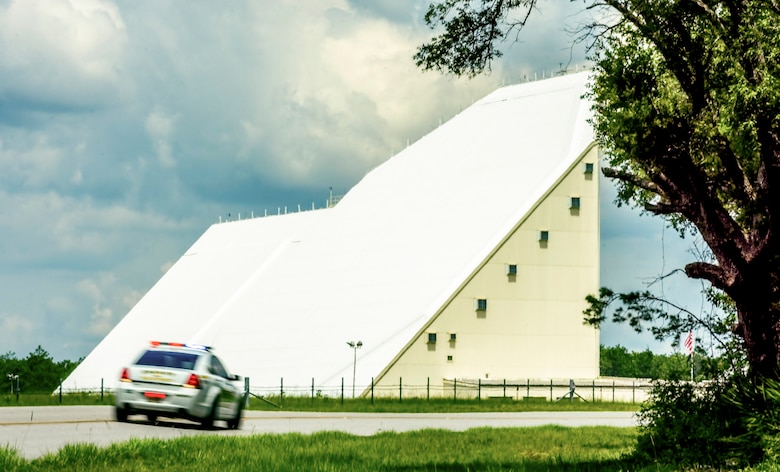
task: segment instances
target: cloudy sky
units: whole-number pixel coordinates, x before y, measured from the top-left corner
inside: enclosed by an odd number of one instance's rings
[[[58,360],[84,357],[206,229],[221,218],[256,215],[298,205],[323,207],[330,191],[343,194],[369,170],[498,86],[586,64],[584,48],[571,46],[571,36],[564,31],[578,24],[580,3],[546,2],[518,44],[507,44],[506,56],[489,74],[469,81],[418,70],[411,59],[416,47],[431,35],[422,19],[429,0],[286,0],[213,2],[206,0],[0,0],[0,329],[0,354],[11,352],[23,358],[40,344]],[[617,289],[638,289],[645,280],[687,262],[686,245],[658,221],[610,204],[614,194],[606,186],[603,206],[602,283]],[[607,326],[601,342],[636,349],[666,349],[621,327]],[[699,285],[669,280],[663,290],[689,296]]]

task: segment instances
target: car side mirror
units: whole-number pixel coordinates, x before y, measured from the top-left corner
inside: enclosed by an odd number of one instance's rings
[[[242,379],[242,377],[240,375],[232,374],[230,376],[229,374],[228,380],[233,381],[241,381]]]

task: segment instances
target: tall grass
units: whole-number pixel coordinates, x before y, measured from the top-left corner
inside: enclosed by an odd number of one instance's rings
[[[255,410],[309,411],[330,412],[437,413],[478,412],[564,411],[639,411],[639,404],[630,403],[567,401],[550,402],[546,400],[522,400],[468,399],[454,400],[450,398],[411,398],[400,401],[396,398],[379,398],[372,400],[368,398],[344,399],[343,401],[337,398],[283,397],[277,395],[261,398],[251,397],[249,408]]]
[[[36,393],[26,393],[19,395],[18,400],[15,395],[10,395],[6,394],[0,401],[0,406],[16,407],[17,406],[43,406],[66,405],[114,405],[114,395],[107,393],[103,395],[96,393],[72,393],[60,395],[56,394]]]
[[[620,402],[584,402],[580,400],[551,402],[544,399],[514,400],[485,399],[481,400],[473,399],[431,398],[410,398],[402,400],[390,398],[358,398],[354,399],[322,398],[271,395],[263,397],[250,397],[248,409],[253,410],[288,411],[347,412],[430,413],[550,411],[639,411],[640,404]],[[22,394],[17,401],[15,396],[4,396],[0,402],[0,406],[96,405],[114,405],[114,394],[71,393],[62,395],[38,394]]]
[[[642,470],[633,467],[622,457],[632,449],[636,436],[635,428],[593,427],[572,428],[545,426],[543,427],[502,429],[482,428],[459,432],[429,430],[401,433],[382,433],[368,437],[357,436],[336,432],[326,432],[309,435],[296,434],[243,436],[239,437],[222,435],[182,437],[174,440],[138,439],[104,448],[88,445],[69,445],[56,453],[30,461],[19,460],[13,451],[0,451],[0,465],[4,465],[3,470],[34,471],[67,470],[92,471],[197,470],[256,471],[437,471],[504,471],[591,470],[595,471]],[[654,467],[646,470],[666,470]]]

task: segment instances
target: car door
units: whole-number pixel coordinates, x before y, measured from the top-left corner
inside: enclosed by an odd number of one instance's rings
[[[232,418],[235,414],[237,405],[238,407],[239,393],[237,387],[230,382],[227,371],[221,362],[217,357],[211,355],[210,373],[215,376],[215,381],[218,385],[220,389],[218,408],[218,417],[223,418]]]

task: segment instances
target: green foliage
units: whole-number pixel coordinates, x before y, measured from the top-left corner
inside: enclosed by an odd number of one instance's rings
[[[554,426],[528,428],[480,428],[459,432],[428,430],[401,433],[383,432],[366,438],[339,432],[324,432],[307,435],[302,434],[234,436],[215,435],[181,437],[173,440],[139,439],[102,448],[91,445],[72,445],[39,459],[24,462],[14,469],[20,472],[58,470],[98,471],[173,470],[198,470],[347,471],[508,471],[588,470],[611,471],[627,470],[627,465],[622,459],[631,449],[637,432],[632,428],[596,427],[569,428]],[[5,458],[0,449],[0,465]],[[14,457],[6,452],[12,465]],[[630,470],[643,470],[634,466]]]
[[[9,446],[3,444],[0,448],[0,470],[5,471],[12,471],[19,470],[24,462],[17,451]]]
[[[737,415],[745,433],[735,438],[734,442],[746,449],[753,448],[759,448],[763,458],[775,463],[780,462],[780,382],[773,379],[757,379],[750,381],[740,377],[734,383],[734,387],[729,393],[727,399]]]
[[[691,467],[733,468],[762,463],[761,470],[775,470],[769,464],[780,464],[780,382],[774,379],[748,378],[740,373],[707,382],[693,383],[676,381],[655,383],[651,395],[651,400],[644,405],[639,414],[640,425],[636,451],[633,457],[640,463],[653,462]]]
[[[590,95],[594,103],[596,137],[609,162],[604,174],[618,180],[618,199],[662,217],[682,232],[695,227],[710,250],[685,267],[686,276],[703,279],[732,299],[739,314],[731,328],[741,341],[732,345],[742,349],[754,375],[774,376],[780,356],[780,331],[776,323],[780,302],[780,281],[777,213],[780,208],[772,199],[777,190],[780,148],[780,65],[771,59],[780,56],[780,8],[764,0],[696,2],[610,1],[606,2],[622,19],[597,38],[594,58],[596,67]],[[653,315],[662,329],[676,329],[674,317]],[[648,312],[637,310],[626,321],[641,320]]]
[[[429,43],[420,47],[414,58],[418,67],[428,70],[447,70],[457,75],[475,76],[485,69],[489,69],[491,61],[502,56],[501,51],[494,44],[504,38],[508,32],[495,26],[502,23],[509,23],[520,29],[528,17],[517,20],[510,20],[511,9],[521,6],[532,6],[536,0],[505,0],[501,2],[474,2],[470,0],[446,0],[437,4],[430,4],[425,16],[426,23],[432,28],[443,26],[445,31],[432,39]]]
[[[19,386],[22,393],[51,393],[57,388],[61,381],[75,369],[79,362],[66,360],[59,362],[55,362],[48,352],[39,345],[33,352],[29,353],[27,357],[19,360],[14,352],[8,352],[0,357],[0,372],[3,388],[6,393],[13,393],[11,384],[7,377],[8,374],[19,375]],[[16,389],[16,381],[12,387]]]
[[[694,356],[696,380],[715,378],[725,371],[738,371],[746,364],[744,347],[731,330],[735,322],[736,314],[733,302],[721,292],[710,288],[704,292],[711,308],[708,312],[694,313],[648,291],[617,293],[608,288],[601,288],[599,297],[589,295],[586,299],[590,306],[583,312],[585,323],[597,327],[606,320],[627,324],[639,333],[648,330],[658,341],[671,340],[672,346],[679,347],[682,333],[703,330],[709,334],[708,340],[714,343],[716,355],[710,356],[699,346],[701,339],[697,339]],[[683,368],[688,356],[677,354],[667,359],[656,358],[649,352],[642,354],[630,354],[619,346],[614,349],[601,350],[601,375],[651,378],[672,380],[689,378],[690,366]]]
[[[641,352],[630,352],[623,346],[606,347],[602,345],[600,359],[600,375],[610,377],[622,377],[676,380],[688,379],[690,374],[689,356],[678,353],[667,355],[656,355],[648,349]]]
[[[674,464],[689,467],[699,466],[724,467],[744,466],[749,463],[755,463],[762,456],[759,444],[735,440],[744,436],[747,432],[733,401],[734,383],[730,381],[717,381],[695,384],[687,382],[670,381],[656,383],[651,393],[651,400],[643,407],[638,416],[641,424],[635,456],[640,463]]]
[[[106,392],[102,395],[99,393],[87,393],[83,392],[73,393],[64,393],[60,396],[58,391],[54,394],[50,391],[43,393],[21,393],[17,399],[15,395],[9,395],[8,391],[4,396],[0,396],[0,407],[39,406],[61,406],[84,405],[114,405],[115,403],[113,394]]]

